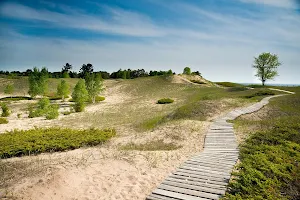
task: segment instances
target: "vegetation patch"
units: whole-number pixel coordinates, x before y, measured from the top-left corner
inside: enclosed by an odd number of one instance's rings
[[[237,172],[233,174],[235,179],[229,183],[229,191],[223,199],[289,199],[293,200],[300,199],[300,167],[299,163],[300,159],[300,88],[289,88],[297,92],[295,95],[289,95],[276,98],[267,105],[269,114],[265,116],[260,121],[249,119],[240,119],[234,120],[237,125],[244,127],[255,125],[254,133],[240,146],[240,159],[241,163],[237,166]]]
[[[44,99],[40,99],[38,103],[36,108],[35,108],[31,105],[30,104],[29,111],[29,116],[27,117],[31,118],[45,116],[48,120],[57,118],[59,115],[59,111],[58,113],[59,106],[55,104],[50,105],[50,100],[47,98],[42,98]]]
[[[215,82],[216,84],[224,87],[243,87],[243,85],[235,83],[229,82]]]
[[[8,117],[9,116],[11,112],[8,107],[7,104],[3,103],[1,105],[2,112],[1,117]]]
[[[272,91],[267,89],[263,90],[260,90],[254,93],[249,95],[246,95],[243,97],[247,98],[251,98],[255,97],[266,96],[274,95],[276,94]]]
[[[157,104],[169,104],[174,102],[174,100],[169,98],[164,98],[159,100],[158,99]]]
[[[32,98],[31,97],[21,96],[16,96],[12,97],[5,97],[0,99],[0,101],[12,101],[27,100],[32,100]]]
[[[207,84],[205,82],[198,80],[189,80],[192,82],[198,84]]]
[[[230,92],[234,92],[245,91],[249,89],[247,87],[243,87],[237,86],[239,87],[231,87],[226,90]]]
[[[166,151],[175,150],[181,148],[182,146],[174,144],[175,143],[166,143],[161,139],[162,140],[157,140],[146,142],[148,143],[141,144],[137,144],[133,143],[133,142],[126,145],[121,146],[121,149],[124,150],[130,150],[147,151]]]
[[[156,116],[150,119],[146,120],[139,125],[139,127],[143,130],[151,130],[153,129],[158,125],[162,123],[163,123],[163,118],[165,117],[161,116]]]
[[[117,134],[114,129],[109,129],[101,130],[97,129],[77,130],[62,128],[49,128],[45,129],[37,128],[30,130],[16,130],[0,134],[0,158],[7,158],[26,155],[37,154],[45,152],[49,152],[62,151],[74,149],[79,148],[83,146],[92,146],[104,143],[106,141]]]
[[[8,122],[8,120],[6,118],[0,117],[0,124],[7,124]]]

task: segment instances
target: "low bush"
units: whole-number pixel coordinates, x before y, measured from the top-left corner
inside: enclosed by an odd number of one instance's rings
[[[174,102],[174,100],[169,98],[164,98],[159,100],[158,99],[157,104],[169,104]]]
[[[50,105],[49,108],[48,108],[45,116],[47,120],[48,119],[49,120],[58,118],[59,114],[58,110],[59,108],[59,106],[57,105]]]
[[[254,84],[250,84],[252,85],[247,85],[247,87],[256,88],[264,88],[266,86]]]
[[[10,115],[10,111],[7,105],[8,104],[2,103],[1,106],[2,112],[1,116],[4,117],[8,117]]]
[[[32,100],[32,98],[31,97],[19,96],[15,96],[13,97],[9,97],[1,98],[0,101],[12,101],[27,100]]]
[[[96,96],[95,99],[96,102],[100,102],[105,100],[105,97],[101,96]]]
[[[245,91],[249,89],[245,87],[231,87],[227,89],[227,91],[232,92]]]
[[[117,134],[114,129],[109,129],[101,130],[97,129],[77,130],[62,128],[49,128],[45,129],[37,128],[36,129],[26,130],[16,130],[0,134],[0,158],[7,158],[41,153],[46,152],[64,151],[79,148],[83,146],[92,146],[104,143],[106,141]]]
[[[6,118],[0,117],[0,124],[7,124],[8,122],[8,120]]]
[[[262,96],[266,96],[275,95],[275,93],[273,91],[265,89],[266,90],[260,90],[252,94],[244,96],[246,98],[250,98]]]
[[[27,117],[31,118],[45,116],[48,120],[57,118],[59,115],[59,111],[58,113],[59,106],[57,105],[52,105],[50,104],[50,100],[47,98],[43,98],[42,100],[41,98],[37,104],[37,108],[35,109],[32,105],[28,107],[29,111],[29,116]]]
[[[121,147],[122,150],[130,150],[147,151],[166,151],[175,150],[181,148],[182,146],[174,144],[175,143],[166,143],[162,140],[153,140],[155,141],[150,141],[144,144],[140,144],[130,143]]]
[[[75,111],[76,112],[80,112],[84,111],[85,105],[85,103],[81,102],[76,102],[73,106],[73,107]]]
[[[199,84],[207,84],[205,82],[197,80],[191,80],[191,82]]]

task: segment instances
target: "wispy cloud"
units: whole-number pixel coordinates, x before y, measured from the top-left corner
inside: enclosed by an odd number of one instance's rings
[[[153,22],[147,17],[141,14],[129,12],[121,9],[116,8],[106,7],[106,9],[109,13],[109,17],[105,19],[100,16],[94,16],[83,13],[76,12],[74,11],[68,14],[50,11],[45,9],[38,10],[30,7],[15,3],[4,3],[0,8],[0,14],[6,17],[15,18],[23,20],[35,20],[47,22],[61,27],[65,27],[78,29],[82,29],[107,33],[123,35],[151,37],[160,36],[163,34]],[[10,12],[14,10],[19,12]]]
[[[297,6],[296,0],[240,0],[241,2],[248,3],[252,3],[264,5],[279,7],[284,8],[291,8],[295,9]]]

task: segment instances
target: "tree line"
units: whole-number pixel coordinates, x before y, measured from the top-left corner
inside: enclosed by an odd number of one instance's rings
[[[61,71],[57,72],[49,72],[48,70],[48,78],[83,78],[88,74],[93,73],[97,74],[102,77],[100,78],[107,79],[132,79],[140,77],[157,76],[164,76],[176,74],[171,69],[166,71],[161,71],[163,70],[158,71],[152,70],[148,72],[144,69],[135,69],[137,70],[128,69],[124,70],[120,69],[117,71],[111,73],[104,71],[99,71],[95,72],[94,67],[91,63],[83,64],[80,69],[78,73],[74,71],[72,71],[73,66],[71,64],[67,63],[63,66],[63,67]],[[31,69],[27,69],[27,70],[23,72],[17,71],[0,71],[0,75],[4,75],[9,78],[17,78],[21,76],[29,76],[34,71]],[[192,73],[190,69],[191,68],[187,67],[185,68],[189,68],[189,72],[182,72],[185,74],[192,74],[201,76],[201,72],[200,74],[199,71],[193,72]]]

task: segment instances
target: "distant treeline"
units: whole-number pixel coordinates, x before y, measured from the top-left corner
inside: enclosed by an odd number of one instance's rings
[[[135,70],[129,69],[125,70],[119,69],[118,71],[110,73],[105,71],[94,71],[94,69],[93,65],[89,63],[87,64],[83,64],[79,72],[72,71],[72,65],[68,63],[63,67],[61,71],[55,72],[48,72],[48,77],[51,78],[84,78],[87,73],[91,73],[100,74],[103,79],[120,79],[118,78],[125,79],[132,79],[140,77],[157,76],[172,75],[176,73],[171,70],[171,69],[167,71],[152,71],[148,72],[143,69],[139,69]],[[0,70],[0,76],[4,76],[10,78],[17,78],[23,76],[29,76],[31,72],[32,74],[32,69],[26,69],[28,70],[22,72],[20,71],[10,71],[12,72]],[[192,74],[201,76],[201,75],[197,70],[196,72],[192,72]]]

